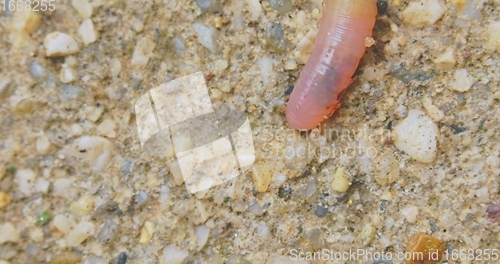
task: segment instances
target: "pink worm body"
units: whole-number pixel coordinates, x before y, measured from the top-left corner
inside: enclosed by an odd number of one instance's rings
[[[300,130],[309,130],[317,126],[331,115],[340,105],[340,98],[344,91],[352,82],[352,77],[365,51],[365,37],[371,37],[377,14],[376,0],[324,0],[323,7],[323,15],[320,22],[315,46],[311,55],[300,75],[296,85],[291,94],[286,110],[286,117],[291,127]]]

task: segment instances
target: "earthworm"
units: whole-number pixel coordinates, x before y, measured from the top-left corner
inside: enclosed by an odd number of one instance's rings
[[[376,0],[323,0],[323,14],[319,24],[317,39],[310,58],[306,63],[292,92],[286,110],[286,117],[291,127],[300,130],[309,130],[317,126],[324,120],[331,116],[340,105],[340,99],[345,90],[352,82],[352,77],[366,48],[365,39],[371,36],[377,13],[377,5]]]

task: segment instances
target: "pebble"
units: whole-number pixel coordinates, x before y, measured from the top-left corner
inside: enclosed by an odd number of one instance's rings
[[[154,234],[154,225],[152,222],[146,221],[142,227],[140,233],[139,243],[144,244],[149,243],[151,240]]]
[[[459,92],[466,92],[470,90],[475,81],[474,77],[467,72],[467,70],[462,68],[455,71],[452,78],[448,84],[448,87],[452,90]]]
[[[28,196],[35,192],[35,185],[36,175],[34,171],[30,169],[21,169],[16,171],[15,176],[15,180],[16,180],[19,187],[19,190],[24,194]]]
[[[292,11],[293,7],[293,5],[292,0],[268,0],[268,1],[272,8],[276,10],[279,14],[284,14],[289,12]]]
[[[400,211],[403,216],[408,222],[408,223],[412,224],[416,223],[419,211],[419,208],[416,206],[409,206],[402,208]]]
[[[434,61],[438,69],[444,70],[448,70],[453,69],[456,63],[456,59],[454,55],[454,50],[450,48],[443,53],[438,56]]]
[[[217,31],[214,27],[206,26],[202,24],[198,23],[194,23],[192,26],[193,30],[197,33],[198,37],[197,38],[201,45],[209,50],[213,53],[217,53],[217,46],[216,42],[217,36]]]
[[[146,66],[153,55],[153,51],[154,51],[156,45],[153,41],[146,37],[142,37],[137,43],[134,50],[133,56],[131,61],[131,65],[136,66]]]
[[[392,151],[388,151],[379,157],[374,176],[377,183],[382,186],[387,186],[398,180],[400,174],[399,165]]]
[[[4,208],[11,203],[11,198],[9,194],[5,192],[1,191],[0,192],[0,209],[2,209]]]
[[[426,112],[433,121],[437,122],[441,121],[444,117],[444,112],[440,110],[437,106],[435,106],[430,98],[426,96],[426,97],[423,98],[422,103]]]
[[[92,15],[93,9],[92,5],[86,0],[72,0],[71,3],[71,4],[76,10],[80,15],[80,16],[84,18],[88,18]]]
[[[264,57],[257,60],[256,64],[259,68],[260,70],[260,75],[263,81],[263,85],[267,85],[271,83],[271,78],[273,74],[273,65],[275,61],[272,57]]]
[[[489,24],[487,30],[486,30],[488,42],[488,48],[495,49],[499,54],[500,52],[500,22],[498,21],[494,21]]]
[[[115,238],[117,234],[118,230],[118,225],[116,222],[112,221],[107,221],[104,225],[102,229],[97,236],[98,239],[101,243],[106,244],[112,242]]]
[[[78,30],[79,35],[80,35],[85,46],[87,46],[92,43],[94,43],[97,39],[96,30],[95,32],[94,25],[91,19],[85,19],[81,24]]]
[[[266,192],[271,181],[271,177],[272,175],[271,170],[268,164],[264,162],[260,162],[262,163],[255,164],[252,168],[252,176],[254,183],[255,188],[257,192]]]
[[[488,207],[487,212],[487,216],[491,223],[500,223],[500,203],[496,203],[498,204],[493,204]]]
[[[286,50],[287,44],[287,40],[284,35],[284,30],[282,25],[278,22],[269,22],[267,25],[266,35],[266,39],[267,45],[269,45],[275,52],[279,52],[279,53],[287,51]]]
[[[0,245],[1,245],[7,242],[11,242],[16,243],[20,241],[20,233],[17,229],[12,223],[8,222],[5,223],[1,224],[0,225],[0,235]]]
[[[55,31],[49,34],[45,37],[44,42],[44,46],[46,50],[46,56],[51,57],[65,56],[73,54],[79,52],[79,48],[77,43],[72,36],[67,34]]]
[[[25,47],[28,39],[29,41],[30,34],[34,32],[39,26],[41,22],[41,17],[39,13],[35,11],[17,10],[19,11],[14,12],[14,17],[13,17],[11,26],[12,30],[9,39],[12,44],[15,48],[20,48]]]
[[[42,242],[44,238],[44,234],[42,228],[40,227],[31,227],[29,231],[29,237],[32,241],[37,242]]]
[[[48,193],[48,191],[50,186],[50,182],[47,180],[43,178],[38,178],[35,183],[36,191],[44,194]]]
[[[371,244],[374,240],[376,236],[376,228],[369,224],[370,223],[364,225],[360,233],[360,237],[362,241],[363,245],[365,245],[366,246]]]
[[[141,190],[141,191],[136,192],[138,193],[134,196],[135,204],[136,202],[136,207],[139,208],[141,207],[147,202],[148,198],[148,193],[145,191]]]
[[[117,264],[126,264],[127,262],[128,257],[126,253],[127,252],[121,252],[118,257],[118,259]]]
[[[176,54],[180,56],[183,54],[186,49],[186,47],[183,40],[179,37],[175,37],[173,40],[174,49]]]
[[[108,262],[103,258],[99,256],[93,255],[89,255],[83,260],[82,264],[108,264]]]
[[[169,245],[167,246],[166,246],[163,252],[163,262],[161,263],[168,264],[182,264],[185,259],[189,256],[189,252],[185,250],[179,249],[174,245]]]
[[[44,134],[43,134],[37,138],[36,143],[36,149],[38,153],[44,155],[48,153],[50,149],[51,144],[48,137]]]
[[[84,156],[87,159],[94,173],[98,173],[102,171],[106,168],[112,157],[112,144],[106,139],[101,137],[93,136],[84,136],[77,139],[78,149],[81,154],[82,152]]]
[[[122,69],[122,66],[120,60],[117,58],[113,58],[110,62],[110,72],[113,77],[117,77],[120,73]]]
[[[122,213],[117,202],[113,201],[108,201],[101,205],[96,208],[95,213],[99,218],[112,218],[112,217],[121,215]]]
[[[83,195],[76,201],[71,202],[69,206],[69,211],[77,215],[81,216],[86,214],[92,210],[94,206],[94,200],[93,196]]]
[[[194,0],[199,7],[200,7],[202,11],[215,11],[219,9],[219,6],[216,0]]]
[[[97,130],[98,134],[109,138],[116,138],[117,135],[116,130],[116,124],[113,120],[109,119],[105,119],[98,125]]]
[[[285,70],[295,70],[297,67],[297,62],[295,60],[291,59],[285,61]]]
[[[253,22],[258,21],[263,11],[259,0],[246,0],[246,3],[250,12],[250,21]]]
[[[413,254],[408,255],[413,257],[405,263],[410,264],[417,264],[419,263],[434,264],[438,263],[441,259],[444,253],[445,249],[445,244],[436,238],[430,235],[423,233],[418,233],[411,238],[408,242],[406,246],[406,251]],[[424,259],[417,259],[418,256],[423,256]],[[418,252],[418,254],[414,254],[414,252]],[[431,254],[437,254],[435,256]]]
[[[95,227],[93,223],[85,221],[82,221],[75,226],[72,231],[70,231],[67,237],[67,245],[70,247],[76,247],[78,246],[89,237],[94,235],[95,231]]]
[[[66,84],[75,81],[77,77],[77,74],[75,70],[68,66],[64,64],[63,65],[59,75],[59,79],[61,82]]]
[[[445,7],[440,0],[422,0],[415,2],[410,2],[405,10],[401,14],[403,22],[413,26],[424,26],[433,24],[442,17],[445,11]]]
[[[318,205],[315,211],[315,214],[316,216],[322,218],[320,217],[324,217],[326,216],[328,212],[328,208],[320,205]]]
[[[207,243],[210,232],[210,228],[209,227],[205,225],[200,225],[202,226],[196,226],[195,229],[195,234],[197,238],[198,242],[198,250],[201,250],[205,245]]]
[[[47,224],[52,218],[52,215],[47,211],[43,211],[37,218],[37,223],[39,226],[43,226]]]
[[[435,160],[437,152],[437,140],[439,133],[437,125],[427,116],[422,112],[418,110],[410,110],[408,116],[397,125],[393,130],[396,138],[395,145],[399,150],[403,151],[415,160],[425,163],[430,163]]]
[[[72,194],[73,196],[75,194],[71,192],[73,186],[73,182],[74,180],[70,178],[61,178],[56,180],[53,184],[53,190],[52,192],[54,196],[64,197],[67,198],[71,198]]]
[[[64,234],[66,234],[70,231],[71,227],[71,223],[68,217],[64,215],[60,214],[55,216],[52,222],[55,228]]]
[[[331,187],[333,191],[344,193],[347,191],[351,184],[347,176],[344,168],[340,167],[338,168],[337,168],[335,173],[333,176],[333,180],[331,184]]]

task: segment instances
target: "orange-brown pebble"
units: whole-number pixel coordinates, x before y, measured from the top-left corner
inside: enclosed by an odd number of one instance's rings
[[[406,251],[411,253],[412,259],[407,262],[407,264],[433,264],[438,263],[441,259],[444,253],[445,249],[445,244],[438,239],[430,235],[423,233],[418,233],[411,238],[407,244]]]

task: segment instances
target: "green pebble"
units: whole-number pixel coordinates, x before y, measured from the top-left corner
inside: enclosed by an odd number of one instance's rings
[[[44,211],[39,217],[38,215],[37,223],[38,225],[43,226],[48,223],[51,219],[51,215],[48,211]]]

